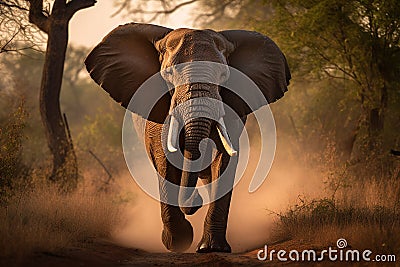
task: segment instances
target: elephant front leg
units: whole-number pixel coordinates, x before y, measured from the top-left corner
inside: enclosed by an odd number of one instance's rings
[[[212,164],[212,173],[213,181],[217,183],[211,188],[211,197],[216,198],[223,195],[223,196],[214,202],[210,203],[209,209],[205,219],[202,239],[198,245],[196,251],[200,253],[217,252],[222,252],[231,253],[231,248],[226,239],[226,231],[234,178],[237,162],[237,157],[233,158],[225,153],[220,153]],[[234,161],[229,163],[229,160]],[[222,177],[219,176],[223,173]]]
[[[177,203],[178,191],[176,184],[178,178],[180,174],[178,170],[168,164],[167,171],[167,175],[169,182],[160,176],[159,179],[161,214],[163,224],[162,241],[165,247],[170,251],[181,252],[189,248],[193,240],[193,229],[189,221],[185,219],[185,217],[181,210],[178,206],[171,205],[166,203]]]
[[[159,134],[162,129],[162,125],[147,122],[146,127],[147,138],[146,143],[147,151],[158,174],[160,200],[161,216],[163,224],[163,229],[161,238],[164,245],[169,251],[183,251],[189,248],[193,240],[193,229],[189,221],[186,220],[184,215],[178,206],[170,205],[174,203],[178,203],[178,198],[181,175],[181,171],[169,163],[164,153],[160,135]]]

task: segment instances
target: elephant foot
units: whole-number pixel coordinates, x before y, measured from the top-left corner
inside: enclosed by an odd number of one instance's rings
[[[164,223],[164,226],[162,234],[162,241],[165,247],[169,250],[175,252],[183,252],[189,248],[193,240],[193,229],[189,221],[184,219],[174,223]]]
[[[225,235],[221,235],[208,233],[207,234],[203,234],[203,236],[200,242],[197,247],[196,252],[201,253],[220,252],[227,253],[231,253],[231,248],[229,244],[226,240]]]

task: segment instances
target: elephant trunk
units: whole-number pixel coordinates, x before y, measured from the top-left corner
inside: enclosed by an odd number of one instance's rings
[[[168,134],[168,150],[171,152],[176,151],[178,143],[178,127],[180,122],[184,127],[184,156],[183,169],[181,179],[181,187],[179,193],[179,205],[184,213],[189,215],[194,213],[202,206],[203,202],[196,187],[199,174],[202,168],[207,143],[201,141],[210,137],[211,128],[214,124],[213,119],[224,113],[221,106],[211,99],[220,99],[217,86],[203,83],[190,83],[176,89],[174,101],[171,107],[175,111],[171,112],[171,119],[170,128]]]
[[[181,180],[181,188],[179,194],[179,205],[185,214],[192,214],[198,210],[202,205],[202,199],[196,188],[199,172],[202,170],[207,147],[207,143],[201,141],[209,137],[213,126],[216,127],[224,147],[229,155],[234,156],[237,152],[235,151],[229,138],[223,118],[225,112],[222,103],[214,100],[221,100],[218,91],[218,86],[204,83],[192,83],[176,89],[174,100],[170,109],[171,119],[168,133],[167,146],[169,151],[173,153],[177,151],[178,144],[179,128],[180,122],[184,127],[184,158],[182,175]]]
[[[199,173],[198,173],[202,165],[202,156],[206,149],[206,144],[202,140],[209,137],[211,129],[212,119],[201,117],[199,118],[195,118],[186,123],[184,128],[185,134],[184,162],[181,180],[181,188],[179,192],[179,201],[182,211],[186,214],[190,215],[196,212],[202,205],[202,199],[197,189],[195,188],[197,183]]]

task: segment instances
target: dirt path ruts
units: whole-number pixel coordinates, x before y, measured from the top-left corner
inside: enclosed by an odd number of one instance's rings
[[[10,258],[8,259],[0,259],[0,266],[15,267],[20,266],[43,267],[43,266],[72,267],[76,266],[83,267],[144,266],[211,266],[215,267],[246,266],[284,266],[288,265],[292,266],[349,266],[349,263],[343,265],[338,262],[321,262],[317,263],[266,261],[260,261],[256,258],[258,249],[250,252],[242,253],[233,253],[229,254],[223,253],[211,253],[207,254],[191,253],[151,253],[136,249],[121,247],[108,241],[100,240],[94,240],[93,242],[87,243],[82,247],[74,247],[64,248],[52,253],[46,252],[36,252],[18,260]],[[271,246],[271,249],[281,249],[281,247],[290,247],[290,241],[277,244]],[[355,266],[368,266],[363,263],[359,263]]]
[[[94,242],[88,243],[83,247],[75,247],[65,248],[53,253],[45,252],[36,252],[19,260],[11,259],[4,259],[0,260],[0,266],[30,266],[34,267],[39,266],[55,266],[60,267],[85,266],[89,267],[134,266],[213,266],[217,267],[222,266],[255,266],[266,265],[257,260],[256,252],[227,254],[223,253],[211,253],[207,254],[191,253],[151,253],[136,249],[121,247],[110,242],[106,241],[95,240]]]

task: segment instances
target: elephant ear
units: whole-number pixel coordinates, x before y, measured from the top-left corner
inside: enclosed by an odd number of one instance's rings
[[[129,23],[116,28],[107,35],[91,52],[87,57],[85,61],[86,67],[93,80],[109,93],[112,98],[123,106],[147,119],[158,122],[163,122],[168,113],[170,100],[170,96],[158,86],[151,88],[152,92],[146,92],[154,96],[163,96],[156,104],[157,112],[148,113],[145,106],[153,106],[152,103],[146,103],[147,99],[143,99],[144,101],[135,102],[135,106],[129,104],[133,95],[144,82],[151,76],[160,71],[159,55],[153,44],[165,36],[171,29],[159,26],[149,24]]]
[[[291,76],[285,56],[274,42],[266,36],[257,32],[241,30],[229,30],[220,32],[224,37],[234,45],[234,50],[229,54],[227,59],[229,65],[237,69],[245,74],[257,85],[265,99],[260,99],[260,95],[252,92],[247,92],[248,88],[242,88],[242,93],[247,96],[245,101],[240,97],[229,90],[222,90],[221,96],[226,104],[233,108],[240,116],[246,115],[267,104],[272,103],[281,98],[287,90]],[[232,78],[232,80],[228,80],[228,89],[232,86],[240,86],[240,84],[246,85],[238,79]]]

